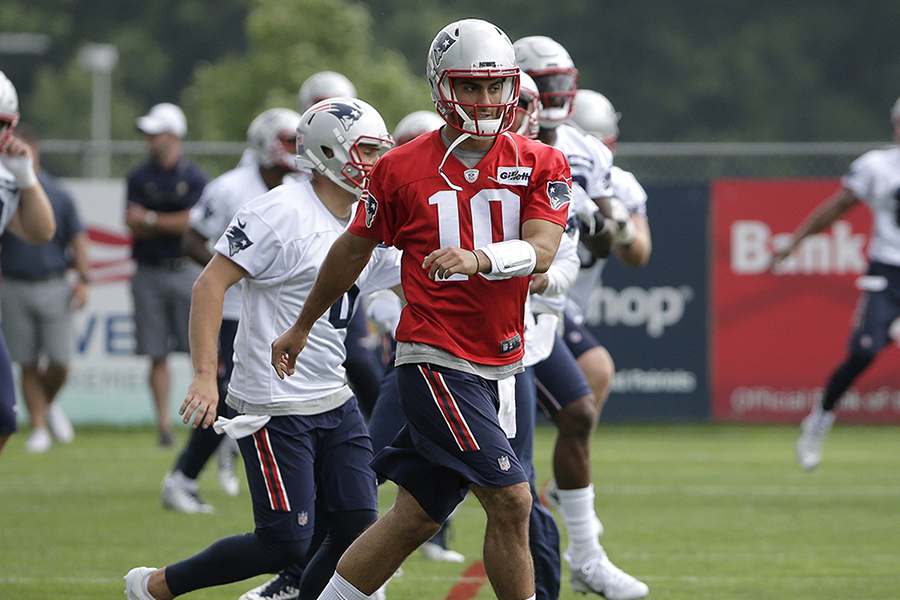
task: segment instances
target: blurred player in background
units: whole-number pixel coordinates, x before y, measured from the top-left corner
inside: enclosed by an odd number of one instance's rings
[[[858,287],[864,291],[859,302],[846,358],[833,372],[820,401],[802,421],[800,435],[796,445],[797,460],[802,468],[808,470],[815,468],[820,462],[823,443],[835,420],[835,410],[846,390],[867,368],[882,349],[898,336],[896,324],[900,318],[900,225],[898,221],[898,202],[900,186],[900,146],[895,145],[885,149],[870,151],[855,160],[841,180],[841,188],[828,198],[803,221],[785,247],[773,257],[771,268],[776,269],[805,238],[831,225],[842,215],[860,203],[864,203],[872,213],[873,220],[870,243],[868,247],[869,265],[867,274],[858,280]],[[900,98],[891,109],[891,119],[895,141],[900,142]]]
[[[214,255],[209,246],[223,235],[235,213],[246,203],[282,184],[288,175],[299,175],[295,164],[296,130],[301,116],[294,110],[275,108],[263,112],[252,121],[247,132],[248,147],[253,155],[253,162],[235,168],[214,179],[205,187],[198,203],[191,209],[188,229],[181,240],[184,253],[203,267]],[[178,457],[172,470],[164,478],[160,502],[167,508],[190,514],[211,512],[213,508],[199,497],[197,480],[202,469],[218,448],[217,477],[224,491],[231,496],[237,495],[239,485],[235,470],[235,454],[239,452],[234,441],[210,428],[197,428],[192,430],[187,443]],[[233,345],[241,310],[241,285],[236,285],[226,291],[219,340],[219,369],[217,376],[220,402],[218,412],[225,415],[225,397],[233,366]]]
[[[351,387],[354,391],[364,415],[369,419],[377,399],[382,373],[382,368],[376,351],[372,346],[364,310],[355,310],[348,326],[345,343],[347,348],[347,357],[344,365]],[[298,105],[301,113],[322,100],[334,97],[357,98],[357,90],[353,83],[343,74],[332,71],[321,71],[310,76],[302,84],[298,94]],[[244,598],[241,600],[255,600],[252,598]]]
[[[9,231],[27,242],[34,244],[43,244],[53,239],[56,229],[52,206],[35,172],[32,151],[28,145],[13,134],[19,119],[18,97],[14,85],[0,70],[0,232]],[[0,330],[0,453],[9,438],[17,429],[17,409],[12,365],[6,343]]]
[[[160,569],[137,567],[125,576],[128,600],[169,600],[184,593],[279,571],[304,559],[308,563],[298,587],[305,598],[315,597],[327,583],[342,552],[377,515],[375,476],[368,464],[372,456],[369,434],[342,367],[345,356],[343,336],[357,293],[399,286],[399,252],[384,247],[375,251],[349,292],[330,305],[331,310],[311,326],[308,350],[297,363],[295,377],[281,378],[271,369],[271,331],[284,331],[307,301],[311,289],[330,246],[345,231],[371,166],[392,143],[381,116],[370,105],[352,98],[335,98],[315,104],[302,117],[297,133],[298,158],[312,173],[312,179],[280,186],[241,207],[214,248],[216,252],[195,284],[191,315],[191,350],[195,374],[180,412],[195,426],[211,427],[218,407],[216,338],[219,333],[225,290],[243,279],[241,315],[235,340],[235,364],[226,399],[230,418],[216,420],[216,427],[238,440],[251,492],[256,530],[252,533],[224,538],[192,557]],[[321,544],[313,544],[313,538],[326,532]]]
[[[182,110],[174,104],[162,103],[152,107],[148,114],[137,119],[137,128],[144,134],[150,158],[128,174],[125,222],[132,236],[132,255],[136,263],[132,286],[137,354],[151,357],[149,383],[157,415],[159,445],[168,447],[175,444],[169,412],[170,379],[168,356],[170,352],[189,352],[188,327],[192,286],[201,269],[182,253],[181,238],[187,229],[190,210],[198,201],[208,177],[198,165],[183,155],[181,141],[187,132],[186,118]]]
[[[74,440],[74,428],[56,398],[68,378],[70,359],[74,348],[73,311],[84,307],[87,300],[90,265],[87,248],[88,240],[72,197],[59,181],[40,168],[40,136],[34,128],[20,125],[16,129],[17,136],[31,147],[35,172],[51,203],[57,226],[53,241],[39,245],[27,243],[7,230],[0,239],[0,270],[4,279],[0,290],[3,328],[12,360],[21,365],[21,392],[31,420],[32,431],[25,445],[27,452],[40,453],[50,450],[54,439],[64,445]],[[77,272],[76,277],[70,279],[67,275],[70,265]]]
[[[553,460],[556,496],[569,536],[569,547],[565,554],[571,566],[570,581],[576,591],[597,593],[614,600],[640,598],[647,595],[649,587],[613,565],[597,538],[603,529],[595,512],[590,460],[590,443],[602,403],[608,394],[615,366],[608,352],[598,344],[591,352],[580,351],[577,362],[565,344],[555,344],[552,355],[535,367],[540,391],[538,401],[559,430]],[[595,257],[602,258],[619,246],[632,246],[636,240],[633,224],[626,209],[615,196],[609,181],[613,155],[608,149],[564,122],[571,117],[577,85],[577,71],[567,51],[557,42],[545,36],[529,36],[515,42],[517,62],[534,80],[540,94],[541,106],[538,139],[564,152],[571,167],[573,183],[573,216],[581,225],[581,236]],[[557,298],[550,302],[536,302],[536,311],[564,313],[565,299]]]

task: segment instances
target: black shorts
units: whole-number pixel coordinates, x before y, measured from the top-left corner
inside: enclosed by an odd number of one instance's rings
[[[377,493],[375,475],[369,466],[372,454],[370,437],[354,397],[341,406],[323,414],[280,416],[274,417],[262,428],[253,434],[238,440],[244,462],[253,505],[256,533],[277,541],[303,540],[312,537],[316,506],[327,513],[357,510],[377,510]]]
[[[408,422],[390,444],[378,453],[371,464],[375,471],[405,488],[435,521],[443,523],[465,496],[470,484],[492,488],[506,487],[527,481],[527,477],[500,424],[497,414],[499,406],[497,382],[451,369],[427,364],[399,365],[395,370],[401,403]]]

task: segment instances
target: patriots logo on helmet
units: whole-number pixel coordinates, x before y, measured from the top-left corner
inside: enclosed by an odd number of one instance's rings
[[[352,126],[363,116],[362,110],[358,107],[352,104],[337,102],[333,102],[322,107],[314,112],[325,112],[333,114],[341,123],[345,131],[349,131]]]
[[[377,212],[378,202],[376,198],[369,193],[368,188],[362,192],[361,200],[364,204],[366,215],[366,227],[370,229],[372,225]]]
[[[563,182],[548,182],[547,187],[547,193],[552,209],[557,210],[571,201],[571,191],[570,187],[566,182],[562,181]]]
[[[440,64],[442,57],[457,40],[444,30],[438,36],[432,46],[433,50],[432,60],[435,67]]]
[[[229,252],[229,256],[233,256],[240,251],[248,248],[253,245],[253,243],[242,229],[246,227],[246,223],[243,223],[239,220],[237,220],[237,225],[232,225],[227,229],[225,234],[228,240]]]

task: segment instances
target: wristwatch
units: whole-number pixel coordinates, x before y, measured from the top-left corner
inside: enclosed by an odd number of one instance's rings
[[[157,223],[158,217],[158,213],[155,211],[147,211],[144,216],[143,223],[148,226],[153,226]]]

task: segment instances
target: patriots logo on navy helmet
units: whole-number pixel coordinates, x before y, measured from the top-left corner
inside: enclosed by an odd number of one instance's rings
[[[432,62],[436,69],[438,65],[439,65],[443,56],[457,40],[445,31],[442,31],[433,44]]]
[[[378,206],[378,202],[376,198],[369,193],[368,189],[363,191],[361,199],[364,204],[366,215],[366,224],[367,228],[371,228],[375,218]]]
[[[240,251],[250,247],[253,243],[242,229],[246,227],[246,223],[243,223],[239,220],[237,220],[237,225],[232,225],[227,229],[225,234],[228,240],[229,250],[229,256],[233,256]]]
[[[566,182],[562,181],[563,182],[548,182],[547,187],[547,192],[551,207],[556,210],[569,203],[571,199],[571,191],[570,187]]]
[[[349,131],[352,126],[362,117],[363,113],[359,107],[348,103],[333,102],[320,108],[317,112],[326,112],[334,115],[341,123],[345,131]]]

